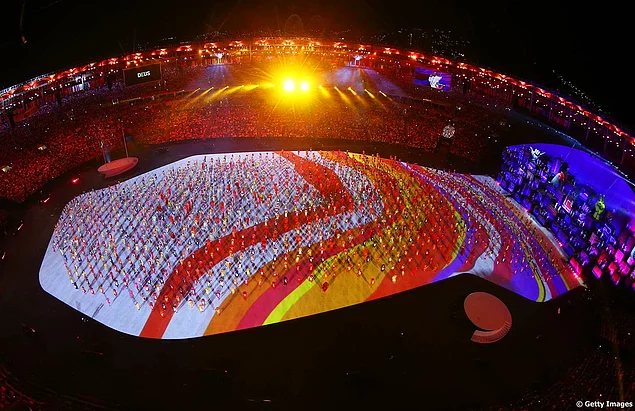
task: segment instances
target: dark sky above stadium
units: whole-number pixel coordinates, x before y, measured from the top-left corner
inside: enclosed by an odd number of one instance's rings
[[[185,0],[174,1],[157,0],[1,0],[0,5],[2,24],[0,31],[0,87],[8,86],[46,72],[132,51],[133,44],[153,43],[168,36],[186,40],[200,34],[217,30],[227,31],[272,30],[283,28],[288,16],[299,14],[307,27],[315,23],[333,31],[352,29],[360,33],[387,32],[401,27],[428,30],[436,28],[450,30],[471,42],[468,57],[486,66],[549,86],[555,71],[587,94],[606,111],[626,125],[635,126],[635,121],[631,120],[630,107],[622,96],[635,92],[630,68],[624,62],[630,53],[629,44],[633,38],[627,2],[600,2],[592,3],[546,0],[521,1],[409,0]]]

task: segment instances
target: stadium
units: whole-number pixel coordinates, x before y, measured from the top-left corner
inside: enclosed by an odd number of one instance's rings
[[[221,406],[242,409],[405,407],[424,396],[428,408],[499,409],[574,408],[575,401],[603,398],[626,404],[634,398],[632,302],[635,290],[635,197],[629,177],[633,170],[633,137],[615,122],[555,92],[502,73],[415,50],[304,37],[273,36],[184,43],[111,58],[40,76],[1,91],[0,154],[3,240],[0,297],[3,356],[0,369],[0,406],[26,406],[31,409],[183,409]]]

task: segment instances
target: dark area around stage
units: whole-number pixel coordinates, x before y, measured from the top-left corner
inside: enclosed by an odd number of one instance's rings
[[[598,332],[596,305],[614,298],[614,292],[598,283],[592,291],[581,287],[549,303],[534,303],[489,282],[472,276],[459,276],[394,296],[306,318],[248,330],[190,340],[148,340],[121,334],[90,319],[41,290],[37,276],[44,253],[62,207],[77,194],[116,183],[105,180],[95,171],[100,163],[96,160],[50,182],[43,192],[51,198],[45,205],[33,199],[13,211],[22,215],[25,225],[7,246],[7,258],[0,277],[0,360],[35,398],[56,398],[51,408],[67,409],[67,397],[116,409],[182,409],[230,405],[235,409],[314,409],[329,406],[374,408],[381,405],[403,407],[425,400],[426,408],[452,408],[481,407],[507,403],[528,390],[538,390],[557,381],[582,356],[596,345]],[[528,125],[520,119],[512,121],[508,140],[493,148],[486,161],[479,165],[457,160],[447,153],[422,154],[417,150],[390,145],[335,140],[285,139],[228,139],[193,141],[148,147],[132,147],[132,153],[140,159],[138,167],[120,178],[129,178],[191,155],[205,153],[311,149],[377,153],[428,166],[478,174],[496,173],[504,144],[546,140],[545,130]],[[482,346],[469,341],[474,328],[463,311],[463,299],[473,291],[489,291],[507,304],[513,316],[513,329],[500,343]],[[34,334],[24,333],[21,323],[36,329]],[[69,181],[79,176],[78,185]]]

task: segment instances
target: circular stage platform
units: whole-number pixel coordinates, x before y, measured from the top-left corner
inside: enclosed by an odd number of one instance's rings
[[[132,169],[136,166],[138,162],[138,158],[134,157],[128,157],[120,159],[105,164],[98,168],[98,172],[102,174],[106,178],[108,178],[122,174]]]
[[[503,302],[495,296],[484,292],[476,292],[471,294],[465,299],[464,304],[465,312],[474,325],[485,330],[495,330],[502,327],[506,323],[512,323],[511,315],[509,310]]]
[[[483,330],[477,330],[473,332],[472,341],[479,343],[493,343],[502,339],[510,330],[512,323],[512,317],[510,311],[503,301],[491,294],[484,292],[474,292],[467,296],[464,302],[464,307],[466,315],[474,325]]]

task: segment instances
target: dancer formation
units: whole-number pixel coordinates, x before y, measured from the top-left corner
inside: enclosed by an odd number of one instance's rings
[[[257,326],[318,313],[397,293],[460,273],[479,275],[536,301],[546,301],[580,284],[549,240],[526,216],[499,193],[491,179],[448,173],[372,156],[335,152],[270,152],[201,156],[188,158],[115,186],[84,194],[71,201],[65,208],[56,227],[40,271],[40,282],[45,290],[80,311],[119,331],[151,338],[189,338]]]

